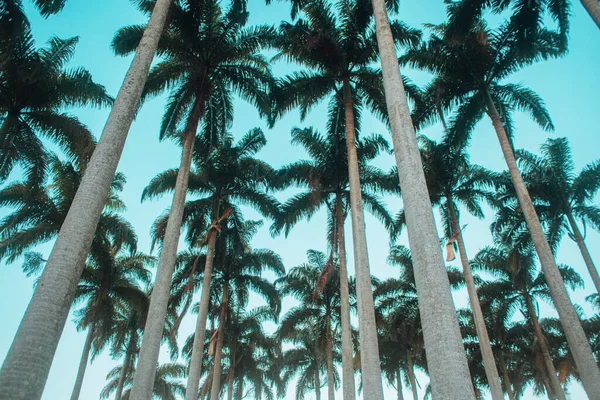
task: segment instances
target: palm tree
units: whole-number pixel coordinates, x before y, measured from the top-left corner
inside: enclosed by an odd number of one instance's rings
[[[318,340],[317,336],[314,330],[309,328],[303,328],[293,333],[293,341],[294,347],[288,349],[283,352],[281,370],[283,382],[287,382],[296,376],[295,400],[305,399],[307,392],[315,390],[316,400],[321,400],[321,384],[320,375],[323,369],[322,357],[319,354],[316,344]]]
[[[149,295],[138,296],[128,301],[126,307],[119,310],[115,322],[113,330],[111,352],[112,356],[118,358],[123,357],[123,363],[120,372],[115,394],[115,400],[121,400],[124,388],[125,380],[131,373],[131,368],[135,365],[135,361],[139,352],[140,341],[147,316],[147,312],[149,304]]]
[[[438,240],[434,218],[424,175],[415,133],[407,102],[405,85],[400,74],[393,33],[389,22],[384,0],[371,0],[375,23],[387,110],[402,193],[410,246],[414,257],[414,275],[419,298],[419,304],[425,344],[428,350],[428,365],[434,393],[434,397],[474,399],[474,395],[453,302]]]
[[[298,72],[283,79],[276,95],[274,115],[278,117],[293,108],[300,107],[302,118],[317,104],[327,97],[331,97],[334,107],[343,107],[348,163],[348,173],[351,196],[351,212],[357,280],[359,320],[365,397],[381,398],[383,394],[378,353],[377,337],[371,287],[365,228],[356,142],[356,121],[360,121],[360,111],[366,106],[381,118],[384,114],[384,103],[381,94],[380,72],[370,66],[377,58],[373,27],[369,20],[369,13],[364,1],[339,0],[336,4],[340,15],[336,16],[332,5],[324,1],[307,2],[302,11],[307,20],[300,19],[293,25],[282,23],[280,40],[276,43],[282,57],[310,68],[310,71]],[[420,38],[420,32],[409,28],[401,23],[397,22],[393,24],[398,44],[416,44]]]
[[[155,379],[151,393],[151,399],[162,400],[176,400],[185,393],[185,387],[181,380],[185,377],[186,369],[184,365],[173,363],[165,363],[157,366],[155,375]],[[123,366],[118,366],[111,370],[107,375],[108,383],[103,389],[100,395],[100,399],[108,399],[111,393],[116,390]],[[125,387],[127,387],[120,400],[127,400],[132,399],[132,386],[135,369],[132,367],[125,380]]]
[[[214,289],[219,291],[221,295],[219,310],[219,327],[216,333],[216,341],[213,376],[211,391],[211,400],[218,400],[221,387],[221,378],[223,347],[228,328],[228,322],[231,302],[235,308],[244,308],[248,306],[249,294],[253,292],[263,298],[274,315],[278,316],[281,306],[280,296],[274,284],[261,275],[268,271],[281,278],[286,272],[281,259],[274,251],[266,249],[251,249],[249,242],[260,225],[253,221],[248,221],[239,226],[226,227],[215,250],[216,267],[212,285]]]
[[[344,227],[350,200],[346,148],[343,135],[344,128],[339,121],[341,111],[338,106],[337,113],[332,114],[328,126],[332,131],[325,137],[311,128],[303,129],[293,128],[292,133],[292,143],[302,145],[310,155],[311,160],[303,160],[283,166],[278,172],[278,188],[297,186],[307,189],[293,197],[284,204],[280,219],[275,221],[271,228],[271,233],[278,233],[282,230],[287,235],[292,226],[304,218],[309,219],[320,208],[326,205],[328,212],[328,224],[331,228],[328,234],[330,250],[337,255],[339,265],[341,304],[343,390],[346,399],[353,398],[355,391],[349,302],[348,279]],[[376,189],[391,189],[388,176],[376,167],[366,164],[372,160],[383,150],[387,150],[387,142],[380,136],[375,135],[358,141],[357,152],[362,184],[362,196],[368,210],[382,221],[388,229],[392,230],[392,221],[384,206],[372,191]]]
[[[502,400],[503,396],[495,361],[478,297],[473,276],[470,269],[460,222],[458,202],[464,205],[470,213],[480,219],[484,217],[480,204],[481,200],[494,201],[492,193],[488,190],[493,184],[495,176],[491,172],[481,167],[470,164],[468,155],[465,148],[454,148],[451,144],[446,142],[438,143],[421,135],[420,140],[425,176],[431,200],[434,205],[438,205],[442,215],[445,234],[450,252],[453,253],[453,247],[457,245],[465,279],[471,308],[487,378],[493,400]],[[448,261],[452,261],[454,255],[448,254]]]
[[[23,167],[25,177],[29,178],[30,184],[42,184],[49,155],[41,139],[45,139],[56,144],[69,159],[77,162],[79,168],[83,169],[93,151],[94,139],[90,131],[76,118],[65,111],[72,107],[92,105],[98,107],[111,105],[113,100],[106,92],[105,88],[93,81],[90,72],[83,68],[66,68],[74,55],[78,38],[61,39],[56,37],[50,39],[46,48],[36,49],[29,22],[24,15],[18,16],[21,11],[6,4],[0,8],[0,30],[4,31],[1,35],[11,35],[0,40],[2,59],[0,63],[0,183],[7,178],[16,165]]]
[[[414,267],[410,250],[401,245],[391,247],[388,262],[393,265],[401,268],[399,278],[392,278],[379,283],[374,292],[381,339],[380,345],[382,357],[382,368],[389,380],[396,379],[396,388],[399,393],[399,399],[402,390],[401,379],[401,370],[407,378],[414,400],[418,400],[418,395],[415,374],[415,366],[425,368],[425,358],[423,342],[423,332],[419,310],[417,291],[414,276]]]
[[[483,17],[485,11],[490,10],[497,14],[503,14],[510,8],[512,28],[515,33],[515,39],[523,50],[530,50],[535,48],[534,44],[539,33],[545,31],[545,26],[550,17],[557,25],[557,35],[560,53],[566,53],[570,26],[571,2],[567,0],[563,1],[543,0],[524,1],[518,0],[497,1],[481,0],[464,0],[453,3],[449,10],[447,29],[444,36],[448,39],[456,39],[467,33],[474,23]]]
[[[537,210],[547,228],[550,243],[557,246],[566,230],[571,238],[577,243],[589,273],[597,290],[600,294],[600,277],[584,240],[584,236],[577,225],[578,218],[584,227],[589,226],[600,230],[600,208],[590,203],[600,188],[600,161],[596,161],[585,166],[580,173],[576,175],[570,148],[566,137],[557,139],[548,139],[541,149],[541,156],[537,156],[524,150],[519,150],[516,154],[519,165],[523,172],[524,178]],[[497,220],[498,229],[502,230],[505,223]],[[514,196],[507,196],[509,201]],[[512,230],[519,229],[513,225]]]
[[[35,255],[39,260],[41,255],[26,251],[56,238],[67,214],[83,175],[70,161],[61,161],[56,157],[52,157],[49,162],[50,175],[46,184],[42,187],[33,189],[28,181],[14,182],[0,190],[0,206],[10,207],[13,211],[0,220],[0,258],[12,263],[23,255],[30,258]],[[127,180],[123,174],[117,173],[111,185],[105,204],[105,210],[101,215],[91,249],[101,249],[105,238],[111,238],[115,247],[126,247],[133,252],[137,244],[137,238],[131,225],[116,212],[125,210],[125,206],[119,195]],[[40,270],[24,270],[29,275],[40,272]],[[34,266],[30,262],[24,266]]]
[[[206,242],[208,246],[206,256],[201,304],[197,322],[196,335],[188,379],[188,400],[197,396],[204,342],[204,333],[209,304],[210,282],[212,274],[217,234],[230,215],[234,219],[240,220],[236,203],[250,205],[266,217],[276,217],[279,212],[278,201],[266,192],[275,173],[274,168],[254,157],[266,144],[265,136],[260,129],[253,129],[235,143],[230,135],[225,135],[216,146],[212,146],[202,155],[197,156],[195,160],[195,169],[190,173],[188,189],[189,193],[203,196],[197,200],[192,200],[187,203],[183,212],[183,225],[187,227],[190,243]],[[155,198],[175,189],[177,185],[178,170],[168,170],[153,179],[143,193],[143,199]],[[168,225],[168,216],[160,219],[157,223],[161,226]],[[166,229],[156,226],[154,232],[162,232],[166,237]],[[207,232],[197,227],[206,227]]]
[[[600,396],[600,372],[593,358],[589,344],[576,311],[569,297],[526,186],[517,165],[510,137],[513,133],[512,114],[516,109],[529,113],[542,128],[548,130],[554,128],[543,102],[535,92],[518,84],[505,84],[501,82],[515,71],[538,60],[555,56],[560,53],[558,34],[547,31],[538,31],[534,47],[524,52],[515,36],[512,23],[505,23],[492,32],[480,19],[461,40],[446,40],[434,33],[427,44],[407,54],[406,59],[412,66],[425,69],[435,74],[434,80],[429,86],[429,90],[440,90],[435,104],[430,104],[415,112],[417,124],[434,121],[439,115],[438,110],[453,111],[453,105],[458,104],[448,131],[449,140],[459,146],[466,144],[476,124],[484,115],[488,115],[495,129],[523,213],[551,292],[554,304],[558,312],[587,392],[591,397]],[[433,30],[443,30],[445,26],[439,26]]]
[[[54,355],[69,312],[69,306],[76,290],[93,238],[101,214],[122,153],[127,135],[135,114],[151,63],[164,27],[172,0],[157,0],[148,25],[139,44],[138,49],[115,101],[99,142],[86,168],[86,172],[57,239],[43,274],[26,311],[0,371],[0,384],[6,397],[15,400],[35,400],[41,397]],[[36,0],[38,5],[62,4],[62,0]]]
[[[108,343],[112,335],[119,309],[126,307],[128,302],[146,298],[146,294],[141,286],[149,284],[151,275],[146,266],[153,262],[153,258],[141,253],[119,254],[119,248],[105,246],[102,252],[97,252],[91,256],[85,268],[74,300],[75,304],[82,304],[76,312],[79,329],[87,329],[88,331],[74,389],[71,396],[71,400],[75,400],[79,398],[90,353],[93,349],[92,355],[99,354]]]
[[[565,395],[559,381],[555,366],[551,357],[548,343],[540,327],[536,301],[540,299],[547,300],[551,298],[545,273],[536,271],[535,254],[531,246],[527,248],[499,247],[489,247],[480,251],[472,261],[471,265],[474,269],[491,272],[500,279],[493,281],[485,282],[480,286],[479,293],[483,301],[487,302],[494,313],[498,314],[501,321],[509,321],[517,309],[525,310],[526,316],[532,326],[535,337],[543,357],[544,374],[549,382],[549,394],[555,398],[564,399]],[[560,265],[560,272],[565,282],[573,290],[582,286],[582,281],[578,274],[569,267]]]
[[[289,271],[287,275],[276,282],[282,295],[292,296],[301,303],[289,310],[282,319],[277,334],[283,340],[289,340],[293,342],[298,331],[311,330],[316,342],[314,344],[317,352],[318,362],[322,363],[324,354],[327,376],[328,400],[335,399],[336,375],[334,363],[335,356],[339,347],[339,341],[334,339],[339,335],[335,327],[340,325],[341,315],[340,311],[342,298],[337,288],[340,274],[333,272],[328,281],[323,281],[324,271],[334,268],[332,259],[321,252],[310,249],[307,253],[307,263],[293,268]]]
[[[210,133],[222,133],[232,118],[232,94],[237,94],[257,107],[263,116],[267,113],[270,105],[266,92],[272,81],[268,63],[259,52],[264,40],[272,35],[272,30],[265,27],[246,27],[248,15],[242,2],[233,0],[228,10],[222,10],[219,1],[212,0],[192,5],[187,1],[175,2],[168,27],[158,45],[158,53],[165,56],[165,60],[157,64],[151,71],[142,97],[154,96],[169,90],[169,100],[160,130],[160,138],[170,137],[182,141],[182,154],[176,188],[161,251],[156,282],[150,306],[152,318],[148,319],[133,391],[134,395],[145,393],[144,397],[148,398],[159,350],[162,330],[169,297],[170,283],[174,268],[191,164],[198,127],[212,101],[220,112],[215,119],[205,119],[205,125],[219,124],[220,130],[208,129]],[[113,41],[113,48],[118,55],[125,55],[135,51],[144,28],[131,25],[120,30]],[[142,10],[148,12],[147,3],[141,3]],[[208,138],[208,143],[213,143],[216,138]]]

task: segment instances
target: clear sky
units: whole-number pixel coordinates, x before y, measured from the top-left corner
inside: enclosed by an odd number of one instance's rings
[[[556,132],[548,135],[542,131],[523,114],[516,117],[516,146],[536,152],[547,137],[568,136],[578,168],[600,157],[598,118],[600,83],[600,33],[578,1],[574,0],[570,52],[567,57],[532,66],[514,75],[510,81],[523,83],[535,90],[545,100],[556,126]],[[50,36],[68,37],[81,36],[72,65],[85,67],[91,71],[96,81],[105,84],[111,94],[116,95],[130,61],[113,55],[108,46],[115,31],[125,25],[143,22],[143,18],[127,0],[69,0],[63,13],[45,20],[24,0],[38,46],[42,46]],[[152,177],[165,169],[177,166],[180,152],[172,143],[158,141],[158,129],[165,98],[158,98],[147,103],[132,126],[119,168],[127,177],[128,182],[122,196],[128,207],[125,216],[134,226],[139,237],[141,251],[148,252],[150,248],[149,229],[153,221],[170,204],[170,199],[140,204],[140,193]],[[314,126],[323,132],[325,119],[324,107],[316,108],[303,123],[294,111],[269,131],[251,106],[239,100],[236,104],[236,115],[232,132],[238,137],[255,126],[265,129],[269,145],[258,155],[276,167],[306,156],[303,151],[288,144],[292,126]],[[1,306],[0,343],[0,359],[4,358],[32,293],[33,278],[25,278],[18,261],[11,265],[0,264],[0,302]],[[286,239],[270,237],[267,222],[253,241],[256,248],[272,248],[281,255],[288,269],[303,262],[308,249],[325,250],[325,214],[320,212],[308,223],[300,223]],[[47,400],[69,399],[85,337],[85,332],[77,332],[70,316],[59,345],[43,398]],[[483,120],[476,129],[471,148],[472,162],[497,170],[506,168],[500,149],[488,120]],[[367,230],[372,273],[381,279],[394,276],[397,272],[385,262],[388,251],[387,234],[377,221],[367,215]],[[445,13],[442,0],[403,0],[399,18],[415,27],[443,21]],[[97,399],[104,384],[106,373],[118,364],[104,352],[87,369],[81,400]],[[584,303],[585,296],[593,292],[593,287],[575,244],[565,237],[557,261],[574,266],[586,282],[586,289],[575,292],[572,297],[591,316],[591,308]],[[278,2],[268,7],[260,0],[250,0],[250,24],[276,24],[289,18],[288,6]],[[491,236],[488,229],[492,216],[482,222],[464,215],[464,222],[469,224],[464,236],[469,254],[474,255],[479,248],[491,244]],[[74,111],[96,136],[100,134],[108,114],[107,110],[80,109]],[[383,125],[367,114],[363,123],[363,133],[378,132],[390,138]],[[600,234],[588,231],[587,241],[593,258],[600,261]],[[180,330],[180,338],[184,338],[193,331],[195,320],[191,317],[185,320]],[[427,82],[427,75],[416,71],[402,71],[419,84]],[[578,385],[571,385],[571,399],[585,399],[585,394]],[[395,198],[385,198],[393,214],[401,207],[401,202]],[[460,308],[467,305],[465,292],[455,293],[455,302]],[[293,69],[288,65],[274,65],[274,71],[279,77]],[[423,132],[438,140],[441,134],[440,126],[434,126]],[[393,158],[385,156],[376,162],[387,169],[392,166]],[[394,389],[386,388],[386,398],[395,398]],[[347,223],[348,250],[351,255],[350,227]],[[542,315],[553,315],[548,307],[542,306]],[[48,253],[52,247],[48,244],[40,247],[40,251]],[[425,388],[426,378],[419,374],[420,387]],[[247,218],[257,218],[257,213],[248,210]],[[288,300],[284,306],[284,310],[294,304]],[[294,399],[292,389],[285,399]],[[398,242],[408,244],[405,235]],[[526,398],[535,398],[529,391]]]

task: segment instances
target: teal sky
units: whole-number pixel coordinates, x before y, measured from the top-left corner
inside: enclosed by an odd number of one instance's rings
[[[514,75],[509,81],[523,83],[536,91],[545,100],[556,127],[556,132],[549,134],[542,132],[526,115],[518,114],[515,118],[517,147],[536,152],[546,138],[568,136],[578,169],[600,157],[600,130],[597,120],[599,107],[600,79],[600,33],[578,1],[573,1],[570,52],[567,57],[532,66]],[[72,65],[88,68],[96,81],[105,85],[111,94],[116,95],[131,59],[114,57],[109,46],[115,30],[126,25],[145,22],[128,0],[70,0],[62,13],[45,20],[24,0],[38,47],[42,46],[50,36],[68,37],[79,36],[80,40]],[[158,142],[158,129],[165,98],[156,98],[145,105],[132,126],[119,168],[127,177],[127,184],[122,196],[128,207],[125,216],[134,226],[139,237],[140,251],[150,251],[149,229],[153,221],[171,203],[169,198],[140,204],[141,191],[156,173],[178,166],[180,151],[172,142]],[[237,138],[255,126],[264,128],[269,143],[259,156],[276,167],[306,156],[303,151],[289,144],[291,127],[313,126],[324,132],[325,123],[325,105],[314,110],[303,123],[296,112],[291,113],[270,131],[251,106],[238,99],[232,132]],[[18,261],[11,265],[0,264],[0,302],[2,306],[0,330],[0,359],[4,359],[24,311],[32,294],[33,279],[25,278]],[[287,269],[304,262],[307,249],[325,250],[325,214],[320,212],[308,223],[300,223],[286,239],[270,237],[267,222],[254,240],[254,247],[272,249],[282,255]],[[77,332],[70,316],[65,328],[43,396],[45,400],[69,399],[86,333]],[[470,151],[472,162],[496,170],[506,168],[494,133],[487,118],[476,127]],[[388,239],[383,227],[368,215],[366,221],[372,273],[379,278],[393,277],[397,272],[385,262],[388,251]],[[442,0],[403,0],[399,18],[414,27],[444,21],[445,12]],[[81,400],[97,399],[104,384],[107,372],[118,364],[104,352],[87,369]],[[586,289],[575,292],[572,297],[590,316],[592,311],[583,299],[594,290],[576,246],[566,236],[558,255],[558,262],[569,264],[579,271],[586,282]],[[471,257],[481,248],[492,243],[489,230],[492,214],[484,221],[475,220],[464,213],[464,223],[469,224],[464,234],[468,251]],[[250,0],[250,24],[276,24],[289,18],[288,5],[276,2],[267,8],[262,0]],[[98,138],[106,120],[108,110],[73,110]],[[391,139],[384,126],[370,115],[365,115],[362,126],[365,134],[377,132]],[[600,234],[588,230],[587,241],[593,258],[600,261]],[[180,330],[181,341],[194,330],[194,316],[185,320]],[[427,74],[408,70],[402,72],[421,85],[427,81]],[[275,64],[273,68],[276,75],[281,76],[294,70],[291,65]],[[585,399],[585,394],[578,385],[571,385],[570,395],[571,399]],[[401,207],[401,201],[396,198],[385,198],[393,214]],[[435,139],[441,137],[441,127],[434,126],[422,132]],[[456,307],[466,307],[466,293],[457,292],[455,296]],[[376,163],[387,169],[393,165],[393,157],[383,156]],[[351,252],[351,230],[347,225],[348,251]],[[386,398],[395,398],[395,390],[386,388]],[[548,306],[542,306],[542,315],[553,315]],[[423,375],[419,375],[420,385],[423,389],[428,381]],[[40,247],[40,251],[49,254],[51,243]],[[259,218],[255,212],[248,210],[246,218]],[[295,303],[287,299],[284,311]],[[404,234],[398,242],[408,244]],[[165,352],[160,359],[166,362],[168,358]],[[293,390],[289,390],[288,399],[293,399]],[[526,399],[536,398],[528,391]]]

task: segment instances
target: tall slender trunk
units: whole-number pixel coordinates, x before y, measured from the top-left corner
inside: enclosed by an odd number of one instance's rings
[[[473,314],[473,318],[478,338],[479,345],[491,395],[493,400],[503,400],[504,397],[495,360],[478,296],[473,276],[471,271],[458,216],[453,202],[453,198],[451,194],[446,194],[446,198],[451,221],[451,225],[453,233],[457,238],[458,249],[468,293],[470,304]]]
[[[581,232],[572,213],[572,210],[569,209],[567,213],[567,217],[576,242],[579,248],[589,273],[591,277],[595,287],[598,294],[600,294],[600,275],[599,275]]]
[[[230,362],[227,379],[227,400],[233,400],[233,387],[235,375],[236,359],[236,354],[237,350],[235,346],[231,350],[229,364]]]
[[[203,113],[204,101],[202,97],[198,96],[191,112],[183,139],[183,146],[181,160],[176,182],[175,191],[163,241],[156,277],[149,303],[148,317],[146,322],[140,354],[134,377],[130,400],[151,400],[161,342],[168,304],[173,273],[176,260],[189,179],[197,128]]]
[[[321,393],[320,388],[321,386],[319,374],[319,366],[317,362],[317,367],[315,371],[315,386],[316,396],[316,400],[321,400]]]
[[[355,400],[355,388],[353,358],[353,353],[352,332],[350,316],[350,299],[348,283],[348,277],[346,256],[344,224],[345,218],[341,197],[338,193],[336,204],[336,229],[340,275],[340,291],[342,342],[342,376],[343,400]]]
[[[428,369],[432,384],[433,398],[474,400],[475,396],[455,310],[440,246],[416,137],[406,100],[406,95],[400,74],[394,42],[385,7],[384,0],[372,0],[380,56],[383,74],[383,81],[396,161],[403,198],[409,242],[413,258],[415,279],[419,300],[419,307],[427,356]]]
[[[500,363],[502,371],[503,380],[504,388],[508,396],[509,400],[515,400],[515,396],[511,386],[511,382],[503,355],[502,356],[502,352],[500,355]]]
[[[242,400],[243,396],[243,387],[244,387],[242,378],[241,380],[240,378],[238,381],[237,389],[236,400]]]
[[[130,67],[111,111],[99,142],[96,147],[66,218],[62,226],[48,261],[0,371],[0,400],[35,400],[41,397],[54,355],[70,309],[91,244],[93,236],[120,158],[130,126],[133,120],[154,54],[165,24],[171,0],[158,0]]]
[[[214,372],[211,393],[211,400],[218,400],[221,388],[222,353],[224,338],[226,327],[228,296],[228,284],[225,283],[222,296],[221,307],[219,318],[219,324],[216,351],[214,361]]]
[[[542,331],[531,300],[527,295],[526,298],[527,310],[534,330],[534,334],[541,350],[545,367],[550,380],[552,391],[558,400],[565,400],[565,394],[560,384],[557,372],[554,365],[549,351],[548,344]]]
[[[333,340],[331,326],[331,316],[329,312],[326,318],[327,342],[326,366],[327,368],[328,400],[335,400],[335,387],[333,359]]]
[[[600,28],[600,3],[596,0],[581,0],[581,2],[583,6],[589,14],[599,28]]]
[[[123,392],[124,386],[125,381],[129,370],[135,346],[137,341],[137,334],[134,330],[131,334],[124,361],[115,395],[115,400],[121,400]]]
[[[413,400],[418,400],[418,394],[415,376],[414,371],[414,367],[411,353],[410,349],[407,349],[406,353],[407,353],[408,375],[412,393],[413,396]]]
[[[350,191],[351,215],[352,224],[358,307],[361,360],[361,367],[364,397],[370,400],[383,399],[383,389],[381,376],[377,332],[367,245],[358,160],[355,139],[355,130],[352,95],[348,78],[343,81],[343,88],[346,128],[346,139],[348,158],[348,170]]]
[[[577,313],[566,290],[563,279],[557,266],[552,252],[542,228],[528,191],[517,165],[512,147],[502,123],[499,113],[489,92],[486,91],[488,114],[492,122],[500,143],[517,196],[529,230],[549,288],[554,305],[558,313],[568,344],[578,369],[585,391],[590,399],[600,399],[600,371],[593,357],[590,345],[583,329]]]
[[[71,400],[77,400],[80,395],[87,366],[95,331],[95,324],[93,321],[88,330],[81,358],[76,379],[73,391],[71,396]]]
[[[401,370],[399,367],[396,372],[396,380],[397,396],[397,400],[404,400],[403,393],[403,387],[401,374]]]
[[[214,262],[214,256],[217,233],[217,229],[210,229],[208,235],[208,246],[203,279],[203,285],[194,339],[188,375],[185,398],[187,400],[197,400],[201,373],[207,319],[210,302],[210,286]],[[213,219],[217,219],[216,215],[218,211],[213,211]],[[218,210],[218,201],[216,209]]]

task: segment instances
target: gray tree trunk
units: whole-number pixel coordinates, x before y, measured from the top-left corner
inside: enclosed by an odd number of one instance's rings
[[[209,233],[207,255],[206,257],[201,298],[194,339],[191,359],[189,368],[185,399],[188,400],[197,400],[200,380],[206,328],[207,319],[210,302],[210,286],[214,261],[214,254],[217,235],[217,231],[213,229]]]
[[[129,129],[133,120],[157,45],[165,25],[166,19],[172,0],[158,0],[128,72],[111,111],[99,142],[96,147],[66,218],[62,226],[48,261],[0,371],[1,400],[35,400],[41,397],[61,334],[63,330],[94,234],[101,213],[121,155]]]
[[[327,328],[327,358],[326,358],[328,393],[328,400],[335,400],[335,385],[333,359],[333,340],[331,326],[331,318],[328,313],[326,322]]]
[[[381,377],[377,331],[368,254],[359,170],[358,159],[355,140],[355,130],[352,95],[349,82],[346,78],[343,85],[346,128],[346,141],[348,157],[348,171],[350,191],[351,218],[352,224],[358,310],[362,378],[364,398],[370,400],[383,399],[383,387]]]
[[[571,210],[568,211],[567,216],[576,242],[579,248],[589,273],[591,277],[597,292],[600,296],[600,277],[588,249],[582,234],[572,214]]]
[[[504,397],[495,360],[480,304],[473,276],[470,268],[463,236],[461,230],[458,216],[455,209],[452,196],[447,194],[446,196],[453,234],[457,236],[458,249],[468,293],[470,304],[473,314],[473,318],[486,375],[490,389],[490,393],[493,400],[503,400]]]
[[[219,319],[219,325],[217,343],[214,361],[214,372],[211,391],[211,400],[218,400],[220,395],[221,387],[222,354],[226,325],[228,297],[228,287],[226,282],[225,284],[221,303],[221,307]]]
[[[404,400],[403,393],[403,387],[400,368],[398,368],[396,372],[396,380],[397,396],[397,400]]]
[[[437,233],[430,199],[424,176],[420,154],[406,99],[403,83],[400,75],[394,43],[385,7],[384,0],[372,0],[383,76],[383,80],[396,160],[402,193],[410,247],[413,256],[415,280],[419,299],[419,307],[427,356],[428,371],[431,379],[433,398],[440,399],[465,399],[474,400],[475,396],[455,310]]]
[[[503,356],[502,357],[502,353],[500,356],[500,363],[502,371],[504,388],[508,396],[509,400],[515,400],[515,396],[511,386],[511,383]]]
[[[542,354],[547,375],[550,381],[550,386],[553,396],[559,400],[566,400],[565,394],[558,378],[558,375],[549,351],[548,344],[542,331],[531,300],[527,297],[526,301],[528,314],[531,319],[534,330],[534,334],[536,338]]]
[[[520,172],[517,166],[513,150],[501,120],[500,115],[489,93],[487,93],[488,114],[492,122],[500,143],[517,196],[529,230],[549,288],[554,305],[558,313],[568,344],[578,369],[582,383],[587,394],[590,399],[600,399],[600,372],[592,354],[591,348],[576,311],[565,288],[563,279],[555,262],[553,254],[541,227],[540,222]]]
[[[319,374],[319,368],[318,364],[316,369],[315,376],[315,386],[316,396],[316,400],[321,400],[321,393],[320,388],[321,386]]]
[[[229,362],[230,364],[228,372],[227,381],[227,400],[233,400],[233,396],[234,388],[233,389],[235,375],[236,359],[236,349],[234,346],[234,349],[230,350],[230,357],[229,355],[230,360]]]
[[[159,260],[156,278],[150,298],[150,303],[139,358],[134,376],[130,400],[151,400],[160,348],[160,344],[162,339],[172,280],[176,258],[187,191],[196,131],[198,120],[192,116],[184,138],[181,162],[177,177],[175,191],[166,229]]]
[[[121,400],[125,383],[130,366],[134,350],[135,343],[137,340],[137,334],[134,332],[132,332],[129,343],[127,348],[123,366],[121,370],[120,376],[115,396],[115,400]]]
[[[413,400],[418,400],[418,394],[415,376],[414,371],[414,367],[412,359],[412,357],[410,349],[407,349],[406,354],[407,352],[407,356],[408,372],[409,382],[411,386],[412,396],[413,394]]]
[[[338,194],[336,209],[336,227],[340,275],[340,290],[342,342],[342,376],[343,400],[355,400],[355,388],[353,358],[353,353],[352,332],[350,316],[350,297],[349,292],[345,240],[344,222],[345,218],[342,206],[341,199]]]
[[[589,14],[590,16],[599,28],[600,28],[600,4],[598,0],[581,0],[581,2],[583,6]]]
[[[71,400],[78,400],[80,395],[87,366],[94,336],[95,326],[93,322],[88,330],[86,337],[82,354],[74,387],[71,397]]]

